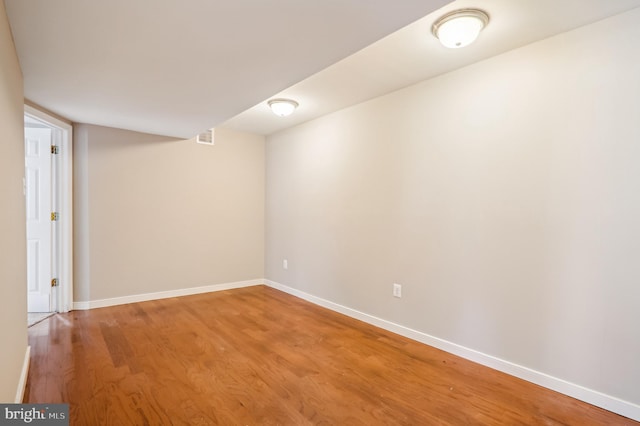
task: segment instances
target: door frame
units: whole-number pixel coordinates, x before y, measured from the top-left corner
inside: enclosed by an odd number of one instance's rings
[[[73,164],[72,149],[73,128],[71,124],[67,123],[36,108],[25,104],[24,109],[24,114],[49,126],[53,129],[52,141],[59,146],[59,153],[56,158],[58,169],[56,193],[59,217],[58,226],[58,236],[59,236],[57,261],[58,279],[59,284],[56,305],[51,307],[58,312],[67,312],[73,309],[73,193],[72,168]]]

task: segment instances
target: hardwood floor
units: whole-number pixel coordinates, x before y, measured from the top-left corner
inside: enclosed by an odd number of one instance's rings
[[[28,329],[32,356],[25,401],[33,403],[70,402],[71,425],[385,425],[403,424],[410,425],[623,425],[639,423],[333,312],[267,287],[255,287],[55,315]]]

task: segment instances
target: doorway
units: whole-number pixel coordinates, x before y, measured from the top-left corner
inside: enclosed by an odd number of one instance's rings
[[[72,148],[72,126],[35,108],[25,105],[24,123],[25,139],[25,170],[24,187],[26,207],[27,248],[28,324],[32,324],[56,312],[68,312],[73,306],[72,255]]]

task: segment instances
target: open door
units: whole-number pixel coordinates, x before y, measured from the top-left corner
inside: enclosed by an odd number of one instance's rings
[[[25,192],[27,212],[27,259],[28,311],[32,313],[41,312],[67,312],[73,309],[73,223],[72,144],[73,130],[71,124],[29,105],[25,105]],[[52,279],[57,279],[57,287],[52,287]],[[52,215],[55,211],[57,220],[52,221]],[[55,145],[55,155],[51,150]]]
[[[52,130],[48,128],[25,128],[25,184],[27,231],[27,273],[28,295],[28,312],[52,312],[51,302],[52,270],[52,241],[53,235],[52,218],[52,193],[51,189],[52,169],[52,156],[51,152],[52,138]]]

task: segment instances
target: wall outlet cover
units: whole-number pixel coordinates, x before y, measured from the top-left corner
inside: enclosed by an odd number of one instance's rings
[[[393,296],[397,298],[401,298],[402,296],[402,287],[400,284],[394,283],[393,286]]]

